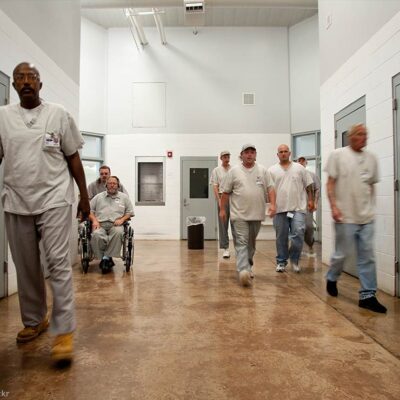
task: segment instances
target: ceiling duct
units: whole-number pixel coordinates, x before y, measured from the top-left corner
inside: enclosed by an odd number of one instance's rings
[[[200,26],[205,26],[205,6],[204,1],[188,0],[183,0],[185,10],[184,13],[184,24],[187,26],[191,26],[195,27]]]

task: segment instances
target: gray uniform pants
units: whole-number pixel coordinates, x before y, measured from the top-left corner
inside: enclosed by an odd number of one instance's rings
[[[218,203],[218,213],[219,233],[219,245],[220,249],[228,249],[229,247],[229,242],[228,231],[230,216],[230,207],[228,202],[225,208],[226,216],[226,218],[224,222],[219,216],[220,208]]]
[[[121,249],[124,231],[123,226],[114,226],[112,222],[100,222],[101,228],[97,229],[92,232],[91,245],[95,258],[100,259],[104,256],[113,257],[121,257]]]
[[[313,216],[313,212],[311,212],[307,211],[305,221],[305,227],[304,242],[310,247],[312,247],[314,243],[314,233]]]
[[[261,224],[261,221],[247,221],[237,220],[232,222],[233,227],[232,232],[234,244],[236,255],[236,263],[237,271],[247,270],[250,271],[253,264],[253,259],[255,252],[256,238],[259,232]]]
[[[30,216],[5,213],[5,223],[11,251],[17,274],[18,291],[21,315],[24,326],[36,326],[45,319],[47,313],[46,294],[46,287],[40,260],[39,240],[44,252],[43,256],[47,263],[53,297],[53,307],[50,326],[52,333],[57,334],[69,333],[75,330],[76,325],[73,294],[72,273],[70,262],[69,243],[72,221],[71,206],[50,209],[41,214]]]

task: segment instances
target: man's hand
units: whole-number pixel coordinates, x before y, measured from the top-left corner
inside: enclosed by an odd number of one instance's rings
[[[334,205],[331,209],[332,217],[334,220],[334,221],[339,223],[342,222],[343,218],[341,211],[335,206]]]
[[[311,199],[309,199],[308,202],[308,210],[309,212],[313,212],[315,210],[314,207],[314,201]]]
[[[276,206],[274,204],[270,204],[268,211],[268,214],[270,218],[273,218],[275,216],[276,212]]]
[[[100,229],[101,225],[100,227],[100,224],[97,219],[96,220],[92,220],[92,229],[95,230]]]
[[[79,201],[78,206],[77,215],[80,216],[80,220],[81,222],[87,220],[89,216],[90,212],[90,204],[88,198],[81,198]]]
[[[114,222],[114,226],[119,226],[123,225],[124,221],[125,222],[123,218],[118,218],[120,219],[116,219]]]

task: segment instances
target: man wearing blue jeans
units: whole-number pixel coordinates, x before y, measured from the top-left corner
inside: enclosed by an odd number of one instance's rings
[[[349,146],[334,150],[329,157],[325,170],[328,174],[327,191],[331,209],[332,217],[335,223],[335,250],[331,257],[330,268],[327,274],[327,292],[334,297],[338,296],[337,281],[343,269],[345,261],[351,255],[355,245],[357,252],[357,264],[361,288],[359,292],[359,307],[365,308],[378,313],[386,313],[386,307],[379,303],[376,297],[377,284],[375,260],[373,247],[374,227],[374,205],[375,201],[374,186],[378,181],[377,159],[374,155],[364,149],[367,142],[367,129],[363,124],[353,125],[348,134]]]
[[[270,167],[269,171],[275,183],[276,199],[276,214],[273,221],[276,234],[277,263],[276,272],[285,272],[288,259],[290,260],[293,270],[298,273],[301,271],[299,261],[303,246],[305,227],[305,219],[307,210],[314,211],[313,196],[313,180],[304,167],[297,163],[290,161],[290,157],[291,153],[287,145],[283,144],[278,147],[277,155],[279,159],[278,163]],[[289,249],[289,240],[290,238],[291,244]]]
[[[269,215],[271,218],[275,213],[275,193],[272,179],[268,171],[262,166],[255,163],[257,154],[255,146],[251,144],[245,144],[240,153],[242,164],[232,168],[222,183],[221,189],[222,193],[220,212],[219,216],[223,222],[227,219],[226,206],[229,200],[231,219],[233,228],[232,230],[233,238],[236,254],[236,265],[239,276],[239,281],[242,286],[251,286],[253,275],[252,269],[255,250],[256,238],[260,229],[261,223],[266,218],[266,202],[268,197],[270,202]]]

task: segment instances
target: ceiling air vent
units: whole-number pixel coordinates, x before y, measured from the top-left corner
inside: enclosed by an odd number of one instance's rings
[[[184,0],[185,12],[188,13],[204,13],[204,1],[198,1],[188,0]]]
[[[255,105],[255,94],[253,93],[243,93],[242,102],[243,100],[243,105]]]
[[[184,15],[184,24],[187,26],[197,27],[198,26],[205,26],[205,6],[204,1],[185,0],[183,1],[185,10]]]

